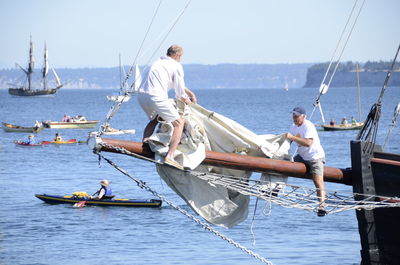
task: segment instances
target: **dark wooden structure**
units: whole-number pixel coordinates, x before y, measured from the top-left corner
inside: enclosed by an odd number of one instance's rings
[[[382,152],[382,148],[378,145],[372,147],[372,152],[368,151],[370,143],[358,141],[351,141],[351,147],[353,190],[356,193],[370,194],[391,197],[400,197],[400,155],[386,153]],[[400,208],[380,208],[372,210],[361,210],[356,212],[361,243],[361,251],[362,265],[373,264],[397,265],[400,264]]]

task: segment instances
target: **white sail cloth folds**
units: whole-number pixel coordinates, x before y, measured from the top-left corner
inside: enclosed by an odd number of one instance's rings
[[[177,106],[185,120],[185,127],[181,142],[175,154],[175,159],[185,167],[198,171],[215,173],[246,178],[251,177],[251,172],[208,166],[200,165],[205,158],[205,150],[271,158],[278,159],[287,159],[290,145],[286,138],[286,134],[278,135],[257,135],[238,123],[215,112],[211,112],[196,104],[186,105],[178,101]],[[231,227],[241,222],[247,218],[248,212],[249,197],[220,185],[215,185],[199,178],[189,172],[179,170],[161,165],[157,165],[157,171],[164,180],[178,195],[184,199],[191,208],[209,222],[220,226]],[[161,162],[168,150],[168,144],[173,131],[172,125],[168,123],[161,123],[158,129],[149,139],[149,145],[156,154],[156,158]],[[274,180],[278,182],[285,182],[287,178],[274,175]]]

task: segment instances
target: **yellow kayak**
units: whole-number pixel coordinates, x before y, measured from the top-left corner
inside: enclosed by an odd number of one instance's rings
[[[77,143],[77,140],[75,139],[69,139],[71,140],[61,141],[43,141],[42,144],[73,144]]]

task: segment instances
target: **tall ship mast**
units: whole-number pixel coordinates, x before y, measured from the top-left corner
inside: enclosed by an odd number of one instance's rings
[[[9,94],[17,96],[35,96],[55,94],[63,85],[60,80],[55,70],[52,67],[52,70],[56,84],[55,87],[49,87],[47,82],[47,78],[49,70],[48,57],[48,53],[46,43],[44,47],[44,61],[41,78],[41,82],[43,85],[43,89],[37,89],[33,88],[34,61],[35,62],[33,54],[34,54],[34,46],[32,42],[32,36],[30,39],[29,60],[27,69],[17,64],[19,68],[23,71],[26,76],[26,82],[21,85],[16,85],[13,87],[9,88]]]

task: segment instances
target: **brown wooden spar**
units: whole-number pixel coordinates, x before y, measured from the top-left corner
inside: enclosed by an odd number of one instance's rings
[[[260,157],[256,157],[230,153],[225,153],[210,151],[206,151],[206,157],[202,164],[214,166],[223,167],[241,170],[257,172],[274,172],[294,177],[310,179],[312,178],[306,174],[306,166],[302,163],[271,159]],[[126,149],[130,152],[149,158],[154,158],[154,154],[150,149],[148,145],[141,142],[136,142],[106,138],[101,138],[101,141],[105,144]],[[326,166],[324,170],[324,180],[329,182],[340,183],[348,185],[352,185],[351,169],[342,169]],[[100,151],[119,153],[121,152],[110,147],[102,146]]]

